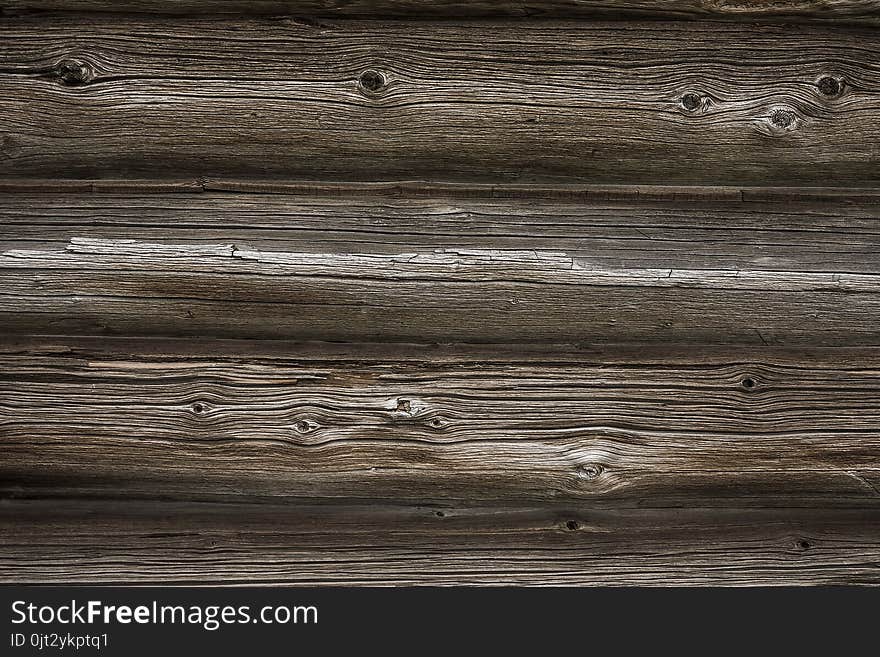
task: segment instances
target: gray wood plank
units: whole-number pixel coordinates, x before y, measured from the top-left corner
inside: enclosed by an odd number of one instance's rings
[[[4,340],[0,354],[0,404],[5,410],[0,461],[0,495],[18,497],[204,500],[392,500],[415,504],[503,504],[576,503],[595,508],[654,508],[751,505],[773,507],[877,507],[879,496],[880,361],[876,349],[607,348],[539,347],[319,346],[274,343],[81,339],[57,338]]]
[[[880,235],[877,202],[793,202],[561,201],[528,199],[337,197],[266,194],[66,195],[10,193],[0,197],[0,315],[8,332],[201,336],[371,341],[504,342],[640,342],[855,346],[880,344]]]
[[[597,16],[634,17],[704,18],[809,20],[818,19],[876,22],[880,13],[880,4],[875,0],[801,0],[795,3],[788,0],[766,0],[761,3],[726,0],[404,0],[2,0],[0,8],[10,12],[32,10],[120,12],[136,12],[170,14],[219,14],[224,13],[279,14],[326,17],[363,17],[390,16],[407,18],[518,17],[534,19],[560,17],[592,18]]]
[[[604,512],[582,507],[442,507],[390,505],[240,505],[13,500],[0,504],[0,580],[9,583],[118,583],[360,585],[414,584],[639,585],[758,585],[879,584],[878,511],[725,509],[637,510]]]
[[[0,27],[0,114],[6,117],[0,136],[0,175],[73,178],[185,176],[376,180],[405,178],[476,181],[766,185],[876,185],[880,180],[878,161],[878,46],[874,29],[831,25],[798,27],[714,22],[333,21],[316,23],[274,18],[209,18],[64,14],[10,17]]]

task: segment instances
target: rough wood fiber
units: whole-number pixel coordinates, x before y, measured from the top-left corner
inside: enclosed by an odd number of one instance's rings
[[[799,186],[667,185],[632,184],[500,183],[467,183],[414,180],[363,181],[289,180],[242,179],[225,177],[212,177],[151,179],[136,178],[66,179],[26,178],[0,178],[0,193],[40,195],[47,194],[175,194],[212,192],[333,197],[340,199],[373,197],[407,199],[435,198],[469,200],[481,199],[498,200],[560,201],[571,203],[590,203],[598,201],[709,202],[753,202],[796,203],[803,208],[805,203],[876,204],[880,201],[880,187]]]
[[[241,505],[93,502],[55,501],[8,501],[0,504],[0,579],[10,582],[117,583],[326,584],[524,584],[655,585],[880,584],[880,518],[877,511],[834,510],[686,509],[671,511],[635,510],[604,512],[582,507],[419,507],[368,505]]]
[[[392,347],[311,347],[286,344],[236,349],[236,343],[102,341],[59,338],[40,342],[7,341],[0,356],[0,402],[4,410],[0,495],[7,496],[150,498],[189,500],[320,498],[397,501],[424,504],[489,502],[506,504],[572,501],[603,507],[675,507],[759,504],[770,506],[876,506],[880,497],[880,443],[876,429],[880,411],[880,363],[877,350],[654,350],[630,347],[613,350],[572,349]]]
[[[701,17],[743,19],[783,18],[787,20],[832,19],[840,21],[857,21],[876,22],[880,17],[880,2],[876,0],[762,0],[758,2],[746,0],[422,0],[2,0],[0,9],[11,12],[26,10],[57,10],[183,14],[215,14],[228,13],[309,15],[323,17],[363,17],[390,16],[406,18],[519,17],[533,19],[552,17],[569,17],[592,18],[596,16],[694,18]]]
[[[647,202],[537,202],[527,199],[407,198],[331,198],[311,196],[197,194],[87,196],[7,194],[0,199],[0,315],[9,332],[160,335],[349,340],[471,342],[626,342],[846,345],[880,345],[879,205],[875,203]]]
[[[364,584],[880,584],[880,79],[877,1],[565,0],[532,1],[142,0],[0,0],[0,459],[0,582]]]
[[[103,177],[224,176],[361,180],[420,178],[470,181],[802,185],[875,185],[880,179],[878,40],[874,29],[833,25],[803,26],[710,22],[301,21],[284,18],[198,18],[57,14],[6,18],[0,27],[0,114],[6,118],[0,136],[0,176]]]

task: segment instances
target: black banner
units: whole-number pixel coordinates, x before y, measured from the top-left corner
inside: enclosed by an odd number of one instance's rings
[[[871,646],[876,593],[875,589],[617,589],[241,588],[2,587],[4,629],[2,655],[129,655],[190,654],[239,655],[253,652],[260,655],[319,654],[380,649],[402,654],[438,649],[472,649],[484,644],[498,650],[544,647],[586,654],[608,649],[627,649],[748,647],[758,641],[763,651],[775,643],[787,653],[799,644],[815,649],[827,640],[837,651],[863,634]]]

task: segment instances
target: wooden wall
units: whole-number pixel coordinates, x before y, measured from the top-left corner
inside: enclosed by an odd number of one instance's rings
[[[440,584],[878,584],[880,576],[880,1],[572,0],[355,0],[0,0],[0,578],[2,582]]]

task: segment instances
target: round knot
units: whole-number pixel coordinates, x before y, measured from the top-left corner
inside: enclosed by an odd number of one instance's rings
[[[694,93],[687,93],[682,96],[681,100],[681,104],[683,108],[689,111],[694,111],[698,109],[701,105],[701,98],[698,94]]]
[[[593,480],[599,477],[604,472],[604,468],[601,464],[595,463],[590,463],[578,467],[577,473],[580,478],[588,480]]]
[[[359,84],[362,90],[372,93],[376,93],[384,87],[386,83],[386,77],[380,72],[375,70],[369,69],[362,72],[359,78]]]
[[[778,128],[786,129],[792,126],[795,121],[795,115],[792,111],[783,109],[776,109],[771,112],[770,117],[771,123]]]
[[[830,76],[824,76],[816,83],[819,90],[823,95],[831,97],[836,96],[840,93],[842,86],[839,80]]]
[[[0,156],[7,157],[13,157],[19,153],[21,149],[17,140],[11,135],[0,135]]]
[[[83,63],[73,59],[66,59],[58,63],[57,70],[57,74],[60,80],[64,83],[71,86],[83,84],[90,79],[90,69]]]
[[[294,424],[293,428],[297,433],[302,434],[306,434],[311,432],[318,428],[318,424],[308,419],[301,419]]]

